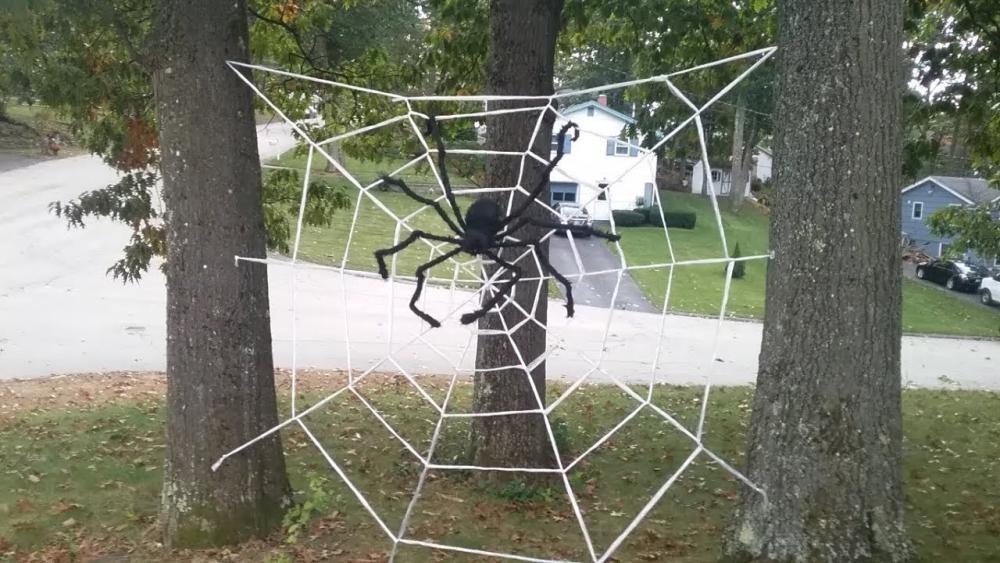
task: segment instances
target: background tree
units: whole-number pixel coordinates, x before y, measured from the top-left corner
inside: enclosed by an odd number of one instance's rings
[[[489,13],[490,33],[486,93],[496,95],[547,95],[553,93],[553,75],[556,38],[559,30],[562,0],[492,0]],[[542,414],[474,418],[471,437],[474,463],[485,466],[550,467],[554,462],[553,452]],[[521,368],[495,371],[476,371],[474,383],[473,409],[476,413],[537,409],[539,405],[525,372]],[[485,370],[507,365],[531,364],[546,351],[546,329],[530,321],[511,335],[482,333],[478,336],[476,370]],[[533,130],[537,116],[529,113],[512,113],[492,116],[487,121],[487,145],[490,150],[522,151]],[[519,161],[511,157],[491,156],[486,163],[486,186],[517,186]],[[547,322],[547,293],[543,285],[536,305],[534,299],[540,281],[523,281],[518,284],[515,301],[543,325]],[[489,314],[480,321],[480,330],[506,330],[525,318],[515,307],[506,306],[501,314]],[[548,159],[554,116],[548,111],[544,123],[530,149],[536,154]],[[526,162],[521,185],[531,187],[541,180],[542,165],[530,158]],[[544,401],[545,394],[545,364],[541,361],[529,374]],[[541,277],[534,260],[522,260],[519,264],[528,279]],[[539,229],[535,227],[523,227],[515,237],[534,237]],[[526,104],[522,102],[490,103],[490,110]],[[545,219],[543,207],[532,205],[526,213]],[[535,250],[547,253],[547,243]],[[547,201],[547,189],[539,200]],[[505,210],[506,201],[500,201]]]
[[[778,10],[779,81],[777,86],[776,183],[770,237],[775,254],[768,267],[766,307],[760,365],[748,439],[747,476],[767,490],[767,499],[747,489],[742,493],[725,550],[734,559],[781,561],[903,561],[911,554],[903,523],[904,499],[901,487],[900,272],[898,252],[900,206],[902,61],[903,4],[862,0],[780,0]],[[830,303],[848,303],[852,306],[830,307]]]
[[[232,256],[266,257],[261,181],[251,92],[225,64],[227,60],[248,61],[247,6],[240,0],[221,5],[194,0],[159,0],[157,7],[154,88],[162,154],[161,166],[167,215],[167,435],[161,524],[167,546],[196,546],[235,542],[267,533],[280,523],[291,496],[279,436],[259,442],[252,450],[231,460],[213,473],[210,460],[277,424],[269,318],[267,271],[262,264],[234,264]]]
[[[960,256],[971,250],[981,257],[1000,257],[1000,198],[994,202],[971,207],[947,206],[932,213],[927,222],[936,236],[953,238],[948,249],[949,254]],[[996,191],[996,198],[1000,197],[1000,191]]]
[[[920,109],[913,117],[913,127],[917,129],[915,146],[924,150],[914,158],[921,166],[913,166],[918,177],[928,173],[968,175],[974,174],[991,180],[994,185],[1000,185],[1000,84],[1000,11],[993,0],[910,0],[910,55],[915,58],[914,76],[923,90]],[[982,256],[997,256],[1000,252],[1000,229],[994,219],[1000,212],[998,203],[975,208],[942,210],[931,216],[929,222],[936,233],[943,236],[956,237],[953,252],[975,251]]]

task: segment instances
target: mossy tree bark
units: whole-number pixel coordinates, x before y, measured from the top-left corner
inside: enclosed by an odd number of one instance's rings
[[[555,44],[560,24],[563,0],[493,0],[490,4],[490,41],[486,86],[488,94],[527,95],[547,95],[552,93]],[[551,467],[554,462],[552,446],[541,414],[475,418],[472,428],[472,446],[474,463],[485,466]],[[546,330],[535,323],[529,321],[510,336],[502,334],[481,334],[477,343],[476,368],[482,370],[524,363],[530,366],[546,350]],[[489,412],[538,409],[538,402],[523,368],[487,372],[477,371],[474,384],[474,412]],[[538,113],[513,113],[491,116],[487,122],[487,143],[491,150],[522,151],[531,136],[538,118]],[[517,184],[520,162],[517,158],[498,156],[486,160],[485,186],[513,186]],[[536,306],[534,300],[539,281],[522,281],[517,285],[515,301],[526,311],[534,311],[538,323],[547,323],[547,293],[543,286]],[[504,330],[517,325],[525,316],[514,307],[506,306],[502,315],[490,313],[479,322],[482,330]],[[544,121],[532,147],[534,153],[548,159],[554,115],[547,111]],[[540,180],[543,166],[528,157],[520,184],[529,190]],[[545,363],[541,362],[530,373],[543,402],[545,394]],[[539,278],[539,273],[532,258],[518,262],[526,278]],[[490,109],[538,105],[537,101],[490,103]],[[541,229],[527,226],[514,235],[520,238],[538,237]],[[542,219],[551,219],[540,206],[531,206],[527,212]],[[502,255],[509,260],[516,256],[515,252],[507,251]],[[499,200],[503,209],[508,209],[505,195]],[[539,199],[548,202],[547,188]],[[513,474],[505,473],[498,478],[509,478]],[[540,251],[548,252],[546,243]]]
[[[199,0],[160,0],[157,6],[154,87],[162,156],[162,169],[167,219],[167,444],[161,517],[164,540],[169,547],[193,547],[230,543],[270,532],[280,522],[290,492],[279,438],[263,441],[212,472],[211,465],[220,455],[275,425],[277,420],[269,322],[267,272],[262,264],[234,264],[234,256],[265,257],[260,169],[251,92],[226,65],[227,60],[248,60],[247,12],[244,0],[222,3]]]
[[[775,152],[776,184],[770,238],[775,255],[768,268],[766,308],[757,390],[754,400],[747,456],[747,475],[767,491],[767,499],[749,490],[742,494],[725,550],[734,560],[779,561],[906,561],[912,554],[903,523],[904,501],[901,484],[901,409],[900,402],[901,272],[898,245],[900,228],[901,144],[900,110],[903,87],[903,2],[876,0],[779,0],[779,74]]]

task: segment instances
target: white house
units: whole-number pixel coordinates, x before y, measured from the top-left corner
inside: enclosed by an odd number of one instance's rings
[[[624,127],[636,123],[634,119],[607,106],[606,96],[600,95],[596,101],[589,101],[570,106],[560,113],[566,118],[556,120],[553,131],[558,132],[568,119],[580,126],[580,137],[575,141],[566,143],[564,158],[550,176],[550,204],[554,207],[564,201],[583,205],[595,220],[609,220],[611,210],[632,210],[638,205],[651,205],[656,187],[657,156],[639,145],[639,140],[621,141],[619,137]],[[557,139],[553,134],[552,157],[555,153]]]
[[[770,150],[759,146],[757,153],[753,159],[752,177],[762,181],[771,179],[773,158]],[[730,169],[711,167],[711,183],[715,194],[720,195],[730,194],[731,189],[731,178]],[[689,181],[689,188],[692,193],[702,193],[703,173],[703,165],[700,160],[693,167]],[[751,181],[748,180],[745,190],[745,195],[749,196],[751,192]]]
[[[754,170],[754,176],[761,181],[766,181],[770,179],[772,175],[773,159],[773,154],[771,150],[765,147],[758,147],[758,152],[755,157]]]
[[[711,188],[716,195],[727,195],[730,193],[732,184],[730,171],[719,168],[711,167],[711,180],[710,184]],[[689,182],[690,193],[702,193],[704,180],[703,175],[704,166],[702,162],[698,161],[693,167]],[[745,195],[749,196],[751,192],[751,181],[748,180],[745,187]]]

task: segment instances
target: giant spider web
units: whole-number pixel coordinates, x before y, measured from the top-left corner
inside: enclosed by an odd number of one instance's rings
[[[615,281],[610,307],[580,311],[603,328],[597,353],[573,351],[574,319],[563,320],[562,310],[554,307],[546,324],[537,319],[538,294],[548,284],[535,282],[535,308],[527,311],[513,299],[528,277],[491,314],[510,306],[520,309],[524,319],[510,327],[504,320],[502,333],[516,347],[512,334],[527,323],[536,323],[549,330],[549,342],[543,354],[530,359],[517,350],[518,363],[494,369],[519,369],[530,382],[538,408],[498,413],[464,412],[454,401],[456,385],[476,371],[469,363],[480,328],[459,325],[456,316],[477,306],[484,292],[495,292],[503,272],[499,267],[491,274],[479,258],[464,261],[452,257],[443,276],[440,267],[431,274],[424,301],[433,300],[444,327],[435,330],[414,317],[402,303],[412,293],[412,269],[399,268],[394,254],[386,290],[385,337],[377,345],[385,350],[378,360],[363,368],[352,365],[352,329],[348,311],[349,283],[360,278],[376,284],[374,272],[351,266],[352,237],[365,220],[360,217],[363,204],[387,215],[396,226],[379,244],[382,249],[398,243],[428,206],[406,213],[384,203],[379,178],[369,182],[349,170],[350,164],[331,149],[332,145],[388,127],[403,127],[419,144],[423,152],[389,174],[397,177],[421,165],[429,168],[437,182],[437,202],[445,199],[434,148],[417,121],[429,117],[419,106],[424,103],[473,104],[476,110],[434,115],[442,125],[516,111],[538,115],[526,151],[494,151],[483,148],[448,149],[448,155],[499,156],[520,160],[520,177],[516,186],[455,189],[457,197],[499,192],[509,196],[507,212],[514,206],[514,195],[531,189],[520,185],[530,158],[544,165],[548,160],[532,151],[547,112],[555,113],[557,124],[570,120],[557,107],[562,101],[635,87],[659,86],[691,112],[635,158],[627,170],[601,184],[579,176],[560,163],[556,171],[589,190],[591,197],[580,202],[585,207],[614,188],[633,168],[651,165],[653,152],[690,126],[696,128],[704,174],[710,170],[703,114],[773,54],[770,47],[664,75],[545,96],[406,96],[244,63],[228,62],[239,78],[297,133],[307,148],[304,184],[290,259],[237,257],[237,261],[257,262],[292,270],[291,385],[290,417],[263,434],[223,455],[213,466],[213,471],[239,452],[283,429],[297,425],[391,542],[393,560],[402,546],[416,546],[467,554],[525,561],[552,561],[556,559],[417,538],[408,527],[423,494],[431,471],[494,471],[553,474],[562,484],[586,552],[584,560],[607,562],[697,458],[703,456],[761,495],[766,493],[706,446],[703,439],[711,387],[711,367],[719,359],[720,334],[726,315],[734,265],[740,261],[766,260],[768,255],[732,257],[714,189],[709,191],[721,248],[718,256],[678,259],[667,228],[662,227],[668,259],[655,263],[629,264],[620,242],[613,243],[622,264],[616,268],[587,271],[571,232],[568,240],[578,272],[563,272],[575,285],[595,276],[611,276]],[[678,434],[691,450],[618,534],[605,546],[597,546],[569,474],[642,413],[652,413]],[[654,385],[671,382],[662,374],[661,360],[669,351],[666,329],[675,269],[703,265],[725,267],[724,284],[696,419],[686,423],[653,400]],[[419,474],[398,527],[392,526],[350,474],[308,424],[306,419],[343,397],[354,397],[419,465]],[[341,278],[339,310],[347,349],[347,383],[304,409],[297,399],[299,337],[296,324],[296,270],[325,269]],[[446,421],[519,414],[541,414],[557,467],[487,467],[439,462],[435,456]],[[368,96],[397,111],[350,131],[325,138],[312,138],[310,128],[292,119],[248,77],[247,68],[283,80],[297,80],[316,90],[338,89],[356,96]],[[651,367],[639,386],[608,365],[607,352],[619,318],[626,314],[615,307],[623,279],[629,272],[644,269],[661,270],[668,280],[653,342]],[[303,222],[315,160],[327,162],[357,193],[345,248],[339,265],[325,266],[301,260]],[[584,384],[597,380],[610,383],[636,404],[619,422],[596,438],[592,444],[567,463],[559,449],[551,418]],[[382,371],[394,372],[416,391],[436,420],[429,420],[432,431],[425,450],[362,392],[365,380]],[[689,73],[739,62],[749,65],[723,88],[698,105],[676,83]],[[576,355],[574,366],[583,373],[546,405],[529,374],[541,362],[555,363],[560,356]],[[436,396],[422,382],[414,352],[417,348],[452,366],[445,394]],[[446,244],[423,240],[430,258],[443,254]],[[537,262],[533,246],[506,260]],[[529,105],[512,109],[490,109],[490,103],[513,101]],[[663,222],[663,205],[655,188],[652,203]],[[582,127],[580,133],[611,141],[613,137]],[[558,220],[559,216],[547,201],[536,201]],[[620,231],[610,216],[610,231],[628,237],[629,230]],[[352,256],[371,254],[372,248],[363,248]],[[453,345],[457,334],[464,338],[464,345]]]

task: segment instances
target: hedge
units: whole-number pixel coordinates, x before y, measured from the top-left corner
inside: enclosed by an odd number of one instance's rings
[[[693,229],[696,224],[697,215],[693,212],[687,211],[666,211],[663,215],[663,219],[668,227],[688,229]],[[645,208],[648,215],[648,223],[653,226],[661,227],[663,224],[658,208]]]
[[[635,209],[634,211],[620,210],[613,211],[616,226],[629,227],[647,224],[658,227],[663,227],[659,207],[644,207]],[[668,227],[690,229],[695,227],[697,216],[693,211],[669,211],[664,213],[663,217]]]
[[[614,220],[617,227],[631,227],[643,225],[646,221],[645,220],[644,214],[635,211],[621,210],[615,210],[612,212]]]

